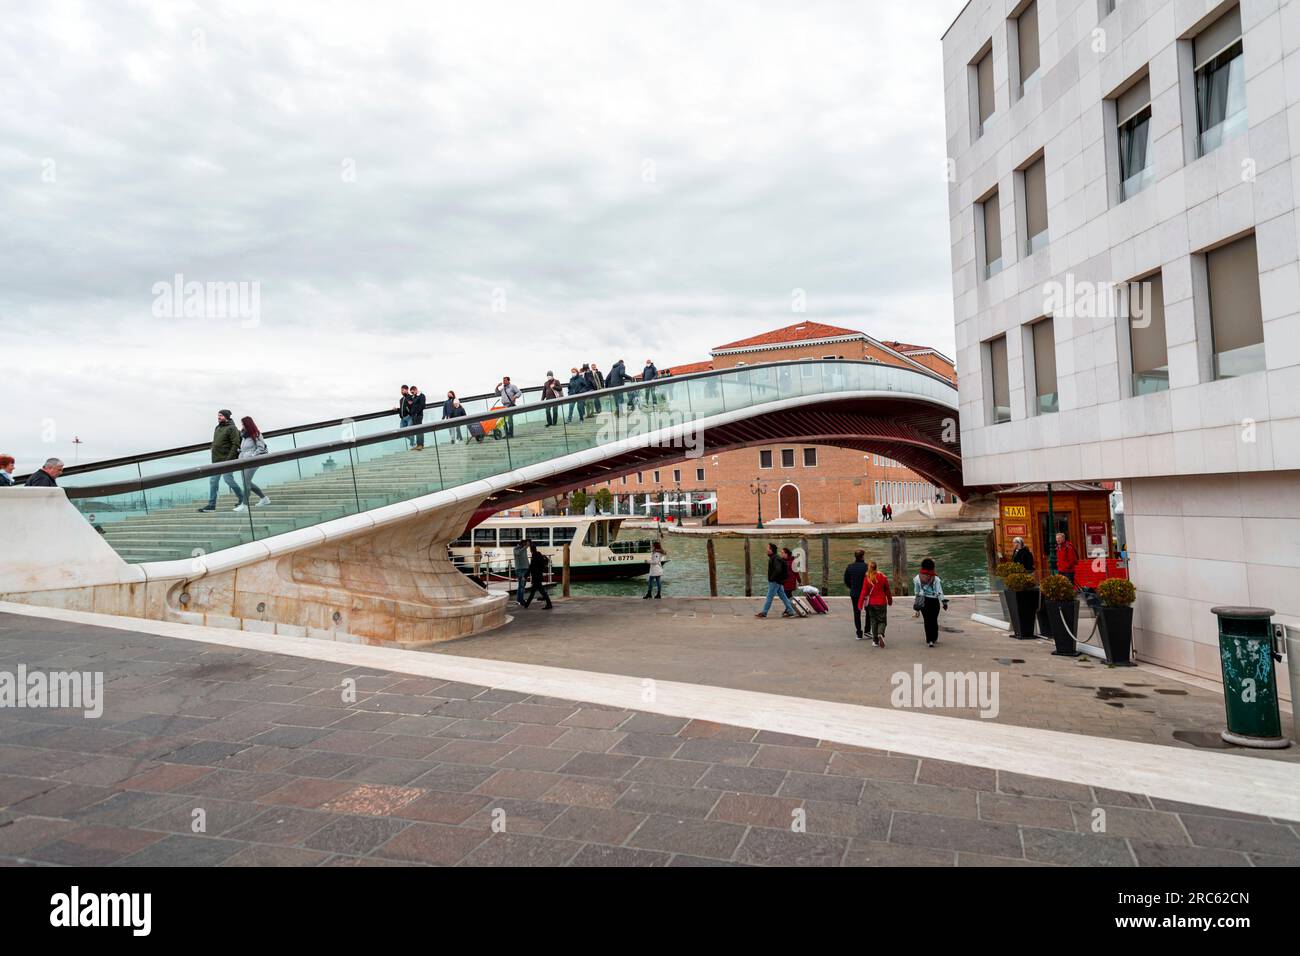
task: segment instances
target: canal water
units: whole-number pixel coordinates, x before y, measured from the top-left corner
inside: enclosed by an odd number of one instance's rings
[[[989,591],[983,533],[969,534],[927,535],[907,534],[908,584],[925,556],[933,558],[946,593],[954,595]],[[664,571],[663,589],[666,596],[709,596],[706,536],[665,534],[662,540],[669,559]],[[884,573],[891,574],[890,539],[877,537],[830,537],[830,595],[844,595],[843,572],[858,547],[866,550],[866,560],[875,559]],[[744,596],[744,539],[737,537],[714,537],[719,596]],[[754,592],[761,593],[766,589],[766,544],[771,541],[781,547],[798,548],[799,534],[790,536],[750,537]],[[644,577],[619,581],[574,582],[570,587],[573,594],[632,596],[643,594],[647,585]],[[820,587],[822,573],[821,540],[813,534],[808,535],[808,582]],[[619,532],[619,541],[654,537],[655,532],[626,529]]]

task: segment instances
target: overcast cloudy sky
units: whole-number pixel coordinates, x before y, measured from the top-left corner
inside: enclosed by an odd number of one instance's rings
[[[47,2],[13,5],[0,22],[0,346],[6,387],[0,403],[0,449],[17,455],[21,471],[50,455],[94,459],[207,439],[216,408],[229,407],[271,428],[384,408],[402,381],[417,380],[427,393],[487,391],[506,372],[523,385],[582,360],[677,363],[704,359],[710,346],[807,318],[953,350],[939,36],[959,10],[959,0],[726,2],[226,3]],[[178,274],[187,282],[242,283],[259,294],[255,318],[169,315],[155,290]],[[792,290],[806,290],[807,312],[792,313]]]

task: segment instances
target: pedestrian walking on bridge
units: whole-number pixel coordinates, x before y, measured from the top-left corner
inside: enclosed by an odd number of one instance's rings
[[[216,463],[236,460],[239,456],[241,440],[239,433],[233,423],[231,410],[222,409],[218,413],[211,446],[211,462]],[[223,474],[214,474],[210,476],[210,490],[209,501],[205,507],[200,508],[198,512],[215,512],[220,484],[223,480],[237,498],[237,505],[243,505],[244,496],[231,471]]]
[[[502,406],[506,408],[514,408],[521,402],[522,394],[519,388],[513,384],[509,376],[503,376],[501,383],[496,388],[496,392],[500,395]],[[503,416],[505,437],[510,438],[514,436],[514,417],[510,415]]]
[[[420,391],[418,385],[412,385],[410,389],[411,400],[410,411],[410,425],[416,425],[422,424],[427,402],[426,396]],[[425,434],[421,432],[408,438],[410,446],[413,450],[422,451],[424,447]]]

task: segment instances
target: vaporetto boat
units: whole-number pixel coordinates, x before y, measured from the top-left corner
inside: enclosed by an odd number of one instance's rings
[[[531,540],[551,560],[553,573],[558,577],[562,569],[564,544],[570,544],[570,579],[577,581],[628,578],[647,574],[652,540],[616,540],[624,518],[582,515],[578,516],[498,516],[488,519],[447,546],[453,562],[466,574],[486,573],[491,580],[513,580],[513,549],[520,541]]]

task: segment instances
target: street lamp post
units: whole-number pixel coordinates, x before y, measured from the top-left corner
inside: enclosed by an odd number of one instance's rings
[[[750,492],[756,496],[758,505],[758,513],[757,530],[763,530],[762,513],[762,496],[768,492],[761,478],[756,478],[750,487]]]
[[[1049,525],[1047,546],[1048,548],[1049,570],[1052,575],[1056,574],[1058,569],[1057,562],[1057,552],[1055,539],[1056,531],[1052,484],[1048,481],[1047,487]]]
[[[677,525],[680,527],[682,523],[683,513],[681,495],[681,489],[680,480],[675,483],[675,501],[677,513]]]

